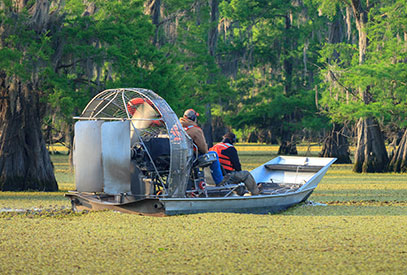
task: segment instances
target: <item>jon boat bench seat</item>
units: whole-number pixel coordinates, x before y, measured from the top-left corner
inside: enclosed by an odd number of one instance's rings
[[[267,164],[263,166],[269,170],[280,171],[284,171],[303,172],[317,172],[325,166],[307,165],[303,165],[283,164]]]

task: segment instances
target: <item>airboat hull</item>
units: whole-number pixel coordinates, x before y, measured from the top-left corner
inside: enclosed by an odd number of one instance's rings
[[[266,214],[272,214],[282,212],[290,207],[306,200],[314,190],[306,190],[295,194],[275,195],[241,196],[237,197],[201,198],[187,198],[147,199],[139,200],[127,203],[111,203],[100,200],[94,195],[85,196],[76,192],[74,192],[65,195],[71,198],[72,208],[76,211],[81,211],[86,210],[91,211],[110,210],[133,214],[137,214],[151,216],[156,216],[205,213],[214,212],[237,213]]]
[[[262,183],[264,189],[262,194],[255,196],[241,196],[198,198],[164,198],[160,199],[164,206],[166,215],[189,214],[195,213],[210,212],[254,213],[259,214],[277,213],[285,210],[292,206],[307,200],[322,179],[331,165],[335,162],[336,158],[303,157],[289,156],[279,156],[256,168],[250,172],[257,183]]]
[[[306,190],[301,192],[282,195],[269,195],[247,196],[220,198],[188,198],[184,199],[180,198],[164,199],[159,200],[164,203],[165,215],[191,214],[210,212],[244,213],[261,214],[272,214],[282,212],[290,207],[306,200],[314,190]]]
[[[167,215],[192,214],[198,213],[213,212],[246,213],[260,214],[277,213],[283,211],[299,203],[306,201],[326,173],[329,167],[336,159],[330,158],[287,157],[280,156],[250,171],[257,183],[262,183],[265,188],[262,194],[255,196],[246,195],[241,197],[230,191],[231,196],[215,197],[173,198],[143,198],[137,199],[131,196],[121,195],[113,196],[102,198],[98,195],[89,193],[71,192],[66,195],[71,198],[73,208],[80,210],[100,210],[107,209],[116,210],[122,212],[156,216]],[[209,190],[217,187],[208,187]]]

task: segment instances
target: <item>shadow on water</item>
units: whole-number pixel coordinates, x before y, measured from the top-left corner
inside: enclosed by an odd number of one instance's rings
[[[407,189],[392,189],[388,190],[382,189],[369,189],[363,190],[349,189],[347,190],[331,190],[315,191],[309,200],[325,203],[333,201],[340,201],[346,204],[347,202],[352,201],[360,201],[364,202],[369,201],[376,201],[383,202],[388,201],[401,202],[406,201],[407,197]]]
[[[400,201],[379,201],[372,200],[368,201],[338,201],[328,202],[324,205],[316,205],[316,206],[304,204],[304,203],[291,207],[287,211],[280,213],[280,215],[295,216],[407,216],[407,201],[402,202]]]
[[[70,201],[64,196],[65,192],[59,192],[0,192],[0,208],[14,208],[18,209],[22,208],[25,209],[36,208],[40,208],[52,206],[70,206]]]
[[[61,193],[55,194],[43,195],[45,194],[37,195],[17,195],[19,196],[14,195],[8,196],[0,195],[0,201],[3,200],[14,200],[18,201],[27,200],[31,201],[36,200],[40,200],[52,202],[53,201],[57,201],[66,200],[68,199],[64,197],[62,191]]]

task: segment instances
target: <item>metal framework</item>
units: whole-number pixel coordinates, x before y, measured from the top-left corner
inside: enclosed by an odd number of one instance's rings
[[[165,100],[151,90],[136,88],[120,88],[106,90],[95,96],[87,105],[80,116],[75,118],[79,120],[98,120],[109,121],[122,120],[120,121],[130,120],[131,130],[134,136],[131,142],[131,147],[142,146],[144,150],[147,154],[162,186],[164,192],[163,197],[183,197],[185,196],[189,174],[192,164],[193,154],[193,143],[182,127],[177,116]],[[147,146],[145,142],[158,137],[168,138],[170,147],[170,163],[168,175],[163,176],[156,166]],[[144,102],[150,109],[147,113],[137,108],[132,109],[131,101],[136,100]]]

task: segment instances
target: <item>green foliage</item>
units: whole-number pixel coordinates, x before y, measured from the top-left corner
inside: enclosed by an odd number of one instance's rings
[[[58,106],[62,108],[61,112],[67,119],[74,114],[78,114],[94,94],[107,88],[128,87],[139,87],[151,89],[167,99],[170,104],[174,102],[182,86],[179,76],[180,72],[176,64],[171,64],[165,57],[165,52],[156,48],[151,42],[154,33],[154,29],[148,17],[143,14],[143,1],[122,1],[118,2],[102,1],[94,1],[97,8],[96,13],[83,16],[84,7],[83,1],[68,1],[64,11],[66,12],[66,20],[62,29],[58,34],[57,39],[70,42],[64,44],[63,53],[60,64],[56,64],[56,71],[50,81],[55,86],[49,97],[52,106]]]
[[[242,107],[237,115],[228,117],[228,122],[238,128],[244,128],[252,126],[261,129],[269,129],[278,135],[282,130],[289,131],[299,131],[305,126],[309,129],[319,129],[327,124],[322,117],[315,117],[315,105],[313,104],[314,96],[311,92],[304,90],[299,92],[293,96],[287,96],[283,94],[281,85],[276,87],[272,87],[264,91],[253,97],[248,98],[242,102]]]
[[[153,25],[142,0],[107,1],[103,0],[90,1],[96,6],[95,14],[86,12],[88,3],[81,0],[68,0],[60,11],[53,6],[53,11],[62,17],[45,31],[38,34],[29,27],[31,1],[16,17],[12,0],[6,0],[0,12],[0,25],[7,26],[0,49],[0,70],[29,82],[33,73],[39,76],[43,100],[49,103],[48,120],[57,112],[58,121],[70,122],[73,115],[78,115],[92,96],[106,88],[125,87],[140,87],[152,89],[166,99],[178,114],[191,107],[204,114],[210,103],[215,115],[224,117],[228,126],[245,133],[254,128],[271,129],[275,132],[282,129],[293,135],[303,130],[320,130],[329,126],[328,118],[333,122],[355,121],[359,118],[373,116],[384,124],[406,127],[406,39],[407,13],[404,0],[378,2],[370,9],[367,30],[369,41],[365,64],[359,65],[359,49],[354,40],[343,39],[340,43],[330,44],[330,33],[340,21],[340,28],[346,29],[342,18],[346,13],[345,8],[350,2],[340,0],[330,1],[323,0],[287,1],[239,0],[219,1],[219,22],[211,22],[211,1],[175,0],[162,1],[158,25]],[[215,26],[219,32],[214,57],[209,52],[208,35]],[[365,105],[359,91],[368,89],[373,100]],[[356,38],[356,27],[352,18],[350,33]],[[321,93],[317,96],[320,110],[315,107],[315,92]],[[366,9],[366,1],[360,2]]]
[[[326,44],[320,52],[320,61],[325,64],[325,69],[320,71],[326,81],[320,85],[323,91],[321,102],[331,119],[337,122],[355,121],[361,118],[373,117],[385,124],[396,124],[402,127],[406,126],[405,120],[406,114],[406,83],[405,83],[407,68],[406,62],[407,54],[405,48],[406,43],[404,35],[406,19],[405,14],[405,1],[384,1],[370,9],[367,32],[369,43],[364,64],[358,64],[359,53],[355,45],[346,43]],[[370,99],[368,104],[359,91],[368,91]]]
[[[316,16],[317,6],[311,1],[307,1],[304,6],[291,5],[289,2],[273,1],[225,1],[220,4],[221,16],[231,21],[234,32],[219,43],[219,50],[225,59],[241,55],[240,62],[240,71],[235,79],[229,83],[235,91],[230,106],[223,106],[227,113],[226,121],[235,128],[242,129],[254,128],[271,130],[273,135],[280,136],[287,133],[294,133],[303,129],[320,129],[327,126],[326,119],[320,114],[316,114],[314,86],[318,81],[309,76],[317,72],[318,57],[317,52],[320,48],[320,41],[313,34],[316,28],[323,27],[323,19]]]
[[[176,38],[173,44],[167,43],[162,48],[167,52],[166,56],[170,58],[171,62],[178,64],[178,73],[177,78],[179,81],[181,90],[180,95],[176,100],[170,102],[176,111],[180,114],[187,108],[195,108],[201,115],[200,120],[205,121],[205,110],[206,104],[212,104],[218,101],[227,99],[230,95],[230,88],[228,85],[226,77],[222,75],[216,61],[215,57],[210,54],[208,46],[208,32],[214,26],[210,21],[209,6],[207,2],[194,3],[192,2],[186,2],[177,9],[173,6],[168,10],[174,10],[175,14],[183,11],[184,15],[179,18]],[[168,3],[164,5],[173,5],[177,1],[172,1]],[[200,6],[197,9],[193,8],[195,4]]]
[[[32,77],[33,71],[40,75],[45,73],[46,70],[51,66],[50,61],[50,57],[54,51],[51,44],[52,42],[49,36],[49,33],[38,33],[29,27],[29,19],[27,9],[23,9],[18,15],[18,16],[14,14],[14,8],[11,3],[6,2],[5,7],[0,14],[0,21],[3,27],[0,51],[0,70],[5,72],[8,75],[14,75],[27,82]]]
[[[275,0],[271,1],[253,0],[233,0],[229,1],[222,1],[219,6],[222,16],[226,18],[236,20],[244,29],[251,25],[255,25],[257,21],[258,21],[264,18],[272,18],[277,15],[282,16],[280,15],[285,14],[279,12],[286,10],[291,6],[288,2]]]
[[[23,66],[19,64],[19,60],[21,59],[22,55],[19,51],[14,49],[8,48],[3,48],[5,49],[0,49],[0,65],[1,69],[5,71],[6,73],[11,74],[20,72],[22,73]]]
[[[345,3],[347,2],[343,0],[328,0],[330,1],[324,0],[312,0],[309,2],[315,2],[319,7],[319,12],[323,14],[332,20],[337,14],[338,12],[338,6],[343,6],[344,2]]]

